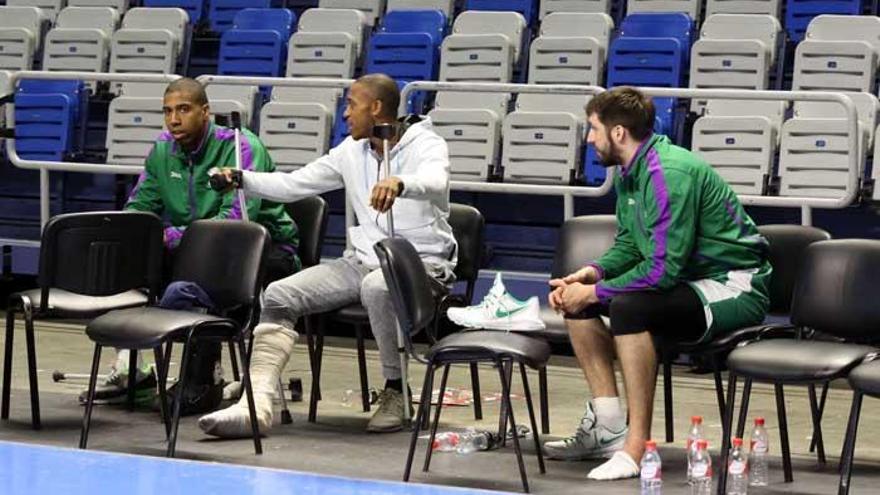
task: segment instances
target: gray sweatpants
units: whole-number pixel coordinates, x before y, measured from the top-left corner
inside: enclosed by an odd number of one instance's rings
[[[300,316],[326,312],[359,302],[366,308],[373,334],[379,350],[384,379],[401,379],[399,356],[397,352],[397,320],[392,301],[381,270],[368,267],[352,255],[346,256],[308,268],[286,278],[271,283],[265,291],[262,304],[261,323],[275,323],[292,330]],[[449,278],[442,268],[425,265],[429,274],[442,282]]]

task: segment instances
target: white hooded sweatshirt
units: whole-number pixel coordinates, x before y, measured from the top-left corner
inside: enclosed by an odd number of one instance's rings
[[[405,238],[413,244],[423,260],[451,274],[456,264],[457,246],[447,219],[449,215],[449,165],[447,144],[433,129],[429,118],[423,117],[407,128],[400,140],[389,152],[391,175],[399,178],[404,184],[403,192],[393,205],[395,236]],[[343,187],[356,215],[357,225],[349,228],[348,235],[356,256],[367,266],[375,268],[379,266],[373,247],[375,243],[387,237],[387,214],[380,214],[370,206],[370,198],[373,187],[383,175],[378,155],[371,149],[369,139],[355,140],[349,137],[325,155],[292,172],[266,173],[243,171],[243,187],[247,195],[287,203]]]

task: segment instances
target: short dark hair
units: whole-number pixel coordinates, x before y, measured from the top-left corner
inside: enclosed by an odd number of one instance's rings
[[[631,87],[623,86],[614,88],[594,96],[588,103],[586,107],[587,116],[595,114],[600,122],[608,128],[620,125],[627,129],[634,139],[641,140],[646,138],[652,133],[655,117],[655,108],[651,99],[636,89]]]
[[[400,102],[400,95],[398,87],[395,81],[388,75],[381,73],[375,73],[362,76],[354,82],[364,85],[373,97],[381,102],[384,116],[389,118],[396,119]]]
[[[193,103],[200,105],[204,105],[208,104],[208,98],[203,85],[194,79],[185,77],[171,82],[167,87],[164,94],[165,95],[176,92],[187,94],[192,97]]]

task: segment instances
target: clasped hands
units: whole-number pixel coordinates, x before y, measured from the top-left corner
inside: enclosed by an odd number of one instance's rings
[[[551,290],[548,297],[550,306],[557,313],[562,312],[566,314],[577,314],[584,310],[587,306],[599,302],[595,289],[595,285],[599,280],[599,272],[592,266],[587,266],[573,273],[561,278],[551,279],[549,283]]]

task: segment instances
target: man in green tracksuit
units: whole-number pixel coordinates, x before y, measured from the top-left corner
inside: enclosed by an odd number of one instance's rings
[[[695,343],[763,320],[769,303],[768,288],[771,269],[768,259],[768,245],[730,187],[700,157],[670,143],[667,137],[651,133],[656,112],[651,101],[635,89],[622,87],[595,96],[586,107],[591,129],[587,138],[606,167],[622,165],[615,178],[617,234],[613,247],[597,261],[563,278],[551,280],[550,306],[564,314],[572,345],[593,394],[577,432],[569,438],[544,444],[549,457],[571,460],[612,457],[589,473],[589,478],[602,480],[634,477],[640,473],[638,464],[650,433],[657,360],[653,336]],[[627,393],[629,425],[621,408],[612,365],[615,354],[620,361]],[[602,316],[611,317],[608,325]]]
[[[171,83],[166,89],[163,100],[166,131],[161,134],[147,158],[144,169],[130,195],[126,209],[152,212],[166,219],[164,238],[169,255],[166,264],[170,269],[174,249],[179,243],[187,226],[198,219],[242,219],[242,207],[236,195],[219,194],[209,187],[209,169],[236,166],[234,130],[215,124],[211,121],[209,103],[204,89],[200,83],[186,77]],[[266,266],[266,283],[289,276],[300,268],[296,250],[298,243],[296,226],[281,204],[257,198],[247,199],[248,219],[264,225],[271,236],[272,246]],[[253,133],[243,128],[241,135],[241,165],[244,170],[272,172],[275,167],[265,147]],[[123,398],[126,392],[128,352],[120,351],[113,369],[105,383],[97,389],[96,398],[109,403]],[[195,387],[210,382],[220,385],[220,380],[213,380],[213,364],[220,356],[220,345],[199,346],[190,377]],[[194,397],[202,406],[185,403],[183,407],[185,413],[205,412],[219,404],[219,386],[208,394],[196,392]],[[155,382],[151,374],[139,368],[137,380],[138,388],[155,388]]]

